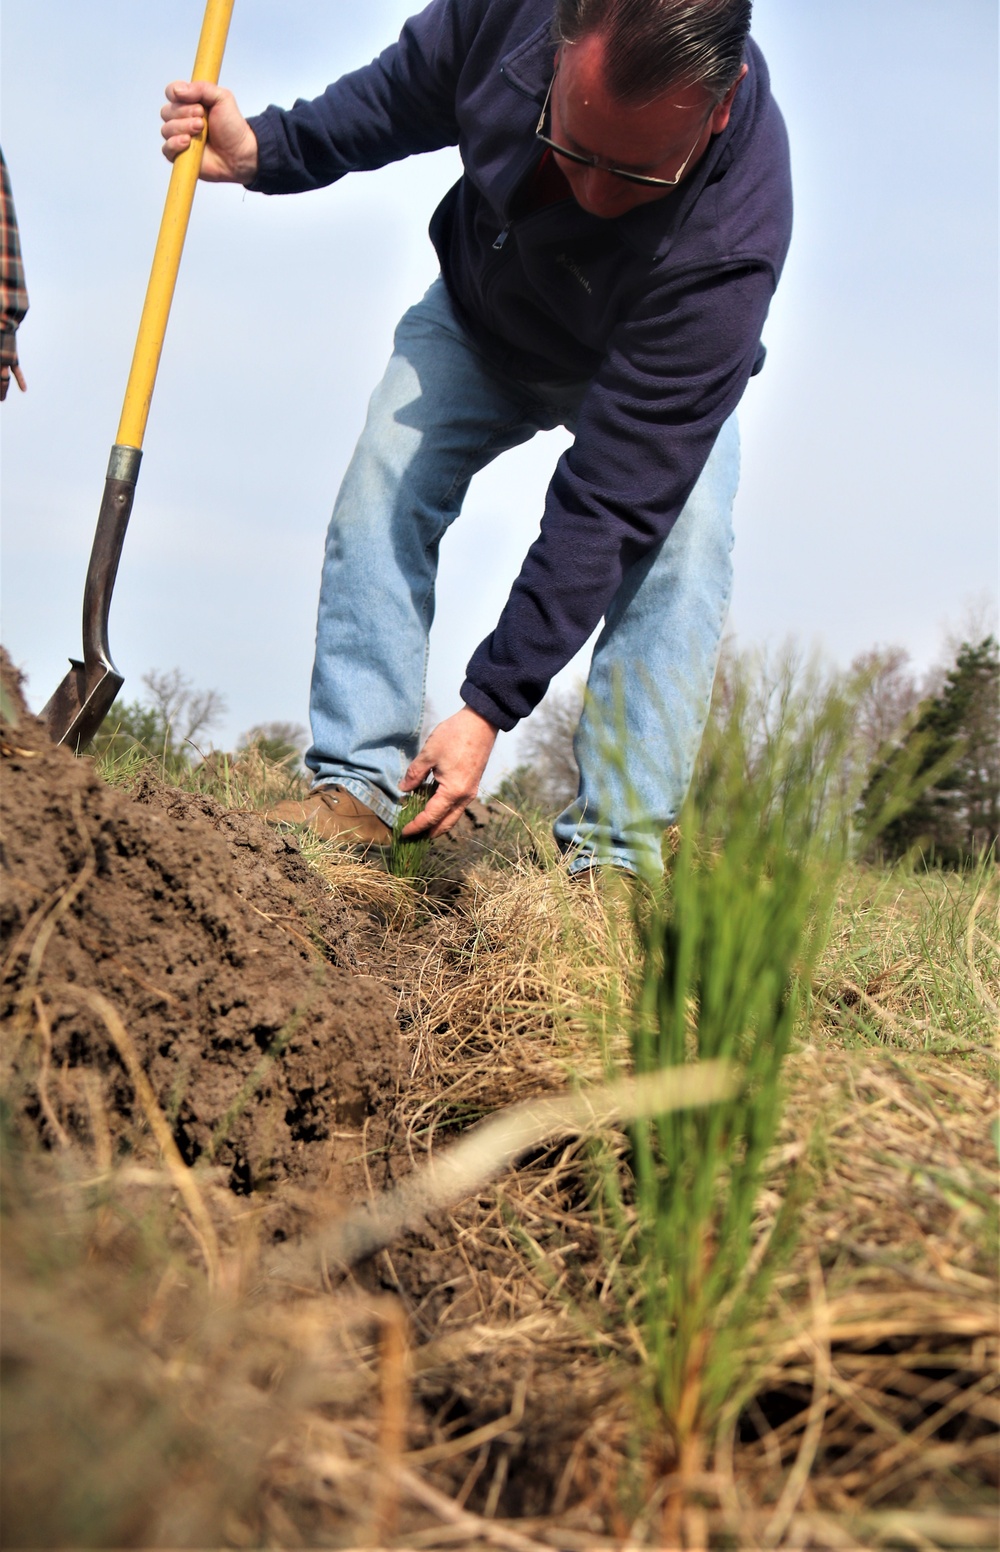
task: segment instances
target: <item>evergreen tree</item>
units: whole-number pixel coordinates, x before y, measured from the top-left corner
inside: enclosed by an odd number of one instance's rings
[[[917,794],[884,828],[879,839],[882,852],[895,859],[918,847],[929,862],[952,867],[961,866],[996,846],[1000,829],[1000,658],[996,639],[991,634],[976,644],[963,642],[939,692],[926,700],[916,722],[901,743],[879,764],[862,799],[865,820],[873,819],[884,794],[900,781],[911,784]]]

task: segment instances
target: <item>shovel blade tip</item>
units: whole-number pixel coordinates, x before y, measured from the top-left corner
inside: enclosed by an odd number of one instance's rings
[[[124,683],[124,677],[110,664],[98,664],[88,669],[83,663],[71,659],[70,670],[48,701],[41,714],[54,743],[66,745],[76,753],[81,753],[95,735]]]

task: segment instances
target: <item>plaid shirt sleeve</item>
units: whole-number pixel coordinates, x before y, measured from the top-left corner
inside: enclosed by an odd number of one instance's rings
[[[16,218],[7,166],[0,149],[0,365],[11,367],[18,363],[16,331],[29,307]]]

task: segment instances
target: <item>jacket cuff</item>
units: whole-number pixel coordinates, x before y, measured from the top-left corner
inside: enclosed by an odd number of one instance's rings
[[[258,154],[257,172],[252,180],[243,186],[250,192],[269,192],[265,165],[271,158],[275,139],[274,130],[267,113],[251,116],[247,121],[257,140]]]
[[[16,331],[5,327],[0,332],[0,364],[11,368],[18,365],[18,353]]]
[[[493,699],[467,679],[461,687],[460,695],[464,703],[500,730],[508,732],[514,728],[520,719],[511,716],[500,708]]]

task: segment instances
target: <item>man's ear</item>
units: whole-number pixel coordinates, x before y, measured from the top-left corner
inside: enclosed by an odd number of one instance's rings
[[[713,134],[721,133],[728,125],[733,103],[738,90],[748,71],[748,67],[744,62],[735,81],[714,111],[711,120],[711,129]]]

